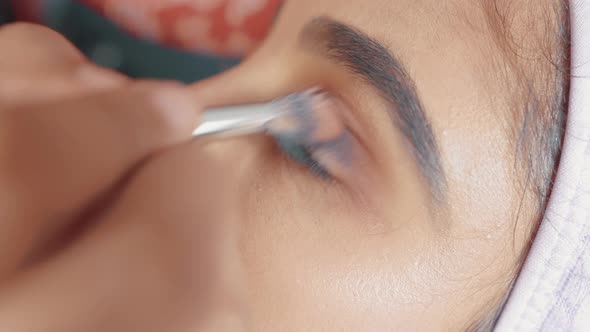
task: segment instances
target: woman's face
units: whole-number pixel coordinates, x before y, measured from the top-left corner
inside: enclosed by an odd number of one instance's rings
[[[228,206],[240,215],[241,251],[249,286],[253,331],[367,331],[460,330],[492,310],[509,286],[532,219],[528,201],[521,201],[520,177],[514,170],[516,144],[511,132],[503,82],[497,82],[504,55],[494,47],[493,33],[484,28],[487,15],[477,1],[399,0],[393,1],[301,0],[287,1],[270,37],[257,52],[237,68],[194,87],[207,105],[263,101],[315,85],[322,86],[346,104],[344,119],[355,139],[350,171],[342,171],[332,164],[326,169],[334,174],[332,181],[320,178],[301,165],[289,161],[270,139],[259,137],[216,143],[211,148],[229,163],[240,164],[240,205]],[[515,224],[519,203],[521,212],[520,221]]]

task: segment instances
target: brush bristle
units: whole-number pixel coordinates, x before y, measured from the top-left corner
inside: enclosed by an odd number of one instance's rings
[[[299,144],[308,145],[330,140],[341,135],[345,129],[343,123],[338,101],[326,92],[318,88],[314,88],[303,92],[292,94],[275,102],[285,111],[282,115],[271,121],[267,125],[267,129],[270,134],[278,138],[282,141],[286,139],[294,141]]]

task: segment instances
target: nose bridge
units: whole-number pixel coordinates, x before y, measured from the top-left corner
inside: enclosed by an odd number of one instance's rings
[[[237,66],[223,73],[203,81],[197,82],[191,86],[194,96],[205,109],[213,107],[245,104],[269,101],[306,87],[297,85],[296,74],[301,65],[286,49],[280,52],[264,43],[259,49]],[[260,159],[268,156],[274,143],[272,138],[262,135],[253,135],[227,139],[217,140],[207,143],[207,150],[232,168],[232,173],[243,172],[249,167],[262,166]]]
[[[194,83],[191,87],[196,98],[206,107],[230,105],[268,101],[307,87],[301,79],[301,69],[304,65],[304,60],[294,54],[289,44],[279,48],[265,47],[270,45],[265,44],[238,65],[220,74],[205,80]]]

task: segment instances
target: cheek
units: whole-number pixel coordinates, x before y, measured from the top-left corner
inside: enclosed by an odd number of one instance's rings
[[[431,301],[433,286],[429,252],[426,230],[411,223],[394,231],[369,233],[363,225],[367,223],[367,216],[344,205],[330,189],[318,184],[319,180],[302,173],[271,163],[267,166],[258,164],[250,170],[243,203],[243,233],[242,252],[249,280],[253,306],[255,330],[284,330],[284,326],[293,326],[293,330],[333,330],[338,327],[349,330],[386,330],[394,326],[415,326],[416,313],[425,310],[423,303]],[[424,218],[414,210],[415,218]]]
[[[490,297],[482,296],[480,301],[465,301],[473,294],[482,294],[480,273],[466,264],[464,258],[483,249],[475,244],[467,249],[432,226],[436,221],[418,204],[413,205],[392,193],[381,195],[382,213],[369,216],[348,203],[340,191],[283,159],[275,159],[277,153],[267,141],[250,141],[239,145],[229,144],[217,151],[240,168],[240,203],[237,208],[241,219],[241,253],[249,286],[253,328],[257,331],[286,331],[285,326],[292,327],[291,331],[319,330],[428,330],[429,326],[447,326],[449,310],[453,311],[454,321],[464,321]],[[373,232],[369,226],[374,218],[391,227]],[[399,183],[406,195],[413,195],[407,186]],[[428,317],[427,323],[422,317]]]

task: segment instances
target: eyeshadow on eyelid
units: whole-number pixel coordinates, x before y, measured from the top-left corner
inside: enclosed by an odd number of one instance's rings
[[[303,145],[292,139],[288,137],[275,137],[278,145],[281,149],[289,158],[298,163],[308,168],[313,174],[318,176],[323,179],[331,179],[332,175],[329,170],[320,164],[312,155],[311,149],[307,146]]]
[[[269,129],[281,149],[293,160],[304,166],[308,167],[314,174],[329,178],[340,178],[348,175],[354,160],[354,137],[346,125],[345,116],[345,106],[339,99],[323,92],[313,94],[310,98],[299,98],[290,103],[295,111],[273,122]]]
[[[312,158],[319,164],[329,170],[332,175],[342,177],[347,175],[351,170],[354,162],[354,153],[353,138],[351,134],[347,132],[344,132],[336,138],[317,144],[310,149]]]

